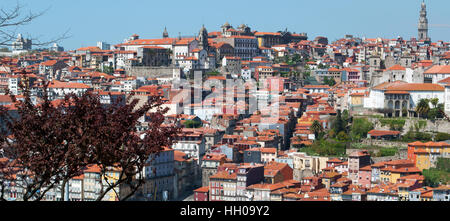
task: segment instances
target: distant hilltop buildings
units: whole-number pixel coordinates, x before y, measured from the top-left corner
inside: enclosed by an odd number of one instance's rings
[[[21,34],[18,34],[18,36],[15,42],[13,42],[12,47],[13,52],[16,51],[26,51],[31,50],[32,46],[32,40],[30,39],[24,39]]]

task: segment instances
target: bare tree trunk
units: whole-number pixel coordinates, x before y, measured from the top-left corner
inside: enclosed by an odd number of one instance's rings
[[[66,185],[68,185],[67,182],[68,184],[68,180],[66,179],[64,179],[62,183],[60,189],[61,187],[61,191],[60,198],[61,196],[61,201],[66,201],[65,197],[66,191]]]

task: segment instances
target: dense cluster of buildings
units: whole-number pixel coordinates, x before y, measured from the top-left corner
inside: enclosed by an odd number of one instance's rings
[[[338,111],[373,111],[379,109],[391,109],[390,116],[416,116],[415,107],[421,98],[438,98],[440,103],[444,104],[446,113],[450,113],[450,43],[441,41],[432,42],[428,35],[425,3],[422,6],[419,25],[419,38],[374,39],[358,38],[349,35],[332,43],[320,36],[310,41],[306,33],[252,31],[248,25],[243,24],[235,28],[227,22],[218,31],[208,32],[203,25],[197,36],[170,37],[165,29],[161,39],[143,39],[135,34],[115,46],[100,41],[96,46],[84,47],[71,51],[65,51],[55,44],[50,51],[23,54],[17,57],[0,57],[0,104],[12,111],[17,111],[11,98],[5,94],[7,90],[19,98],[23,95],[20,85],[27,84],[31,89],[33,101],[38,104],[43,82],[49,82],[48,90],[51,101],[56,104],[68,93],[80,95],[88,91],[98,94],[102,103],[109,104],[120,97],[124,98],[132,93],[142,104],[152,96],[162,96],[168,111],[165,115],[167,125],[176,122],[182,127],[188,123],[198,125],[193,128],[184,127],[173,145],[165,149],[146,165],[143,172],[146,182],[131,199],[136,200],[176,200],[193,190],[195,201],[314,201],[449,200],[449,186],[444,184],[436,188],[423,186],[422,170],[435,166],[437,157],[449,157],[450,144],[443,142],[409,143],[407,159],[374,163],[368,151],[353,152],[346,158],[333,158],[309,155],[301,151],[301,147],[312,145],[317,138],[311,127],[316,120],[326,130],[332,127],[332,120]],[[96,200],[105,181],[96,164],[83,169],[83,174],[70,180],[64,199],[60,197],[61,189],[57,187],[48,192],[44,200]],[[19,200],[22,192],[19,179],[5,191],[10,200]],[[395,131],[369,131],[369,138],[386,139],[399,136]],[[30,50],[29,42],[20,36],[14,48]],[[118,200],[115,194],[124,191],[119,188],[108,193],[104,200]],[[143,132],[151,119],[142,118],[137,130]],[[108,174],[109,180],[117,179],[118,170],[112,168]],[[330,86],[323,83],[331,78],[337,84]]]
[[[384,161],[374,163],[368,151],[356,151],[348,155],[347,160],[336,158],[315,159],[299,152],[292,151],[284,152],[280,151],[274,161],[263,163],[230,163],[224,162],[218,166],[216,172],[209,177],[209,185],[194,190],[194,201],[201,201],[449,201],[449,185],[443,185],[433,188],[424,185],[424,177],[421,173],[422,169],[429,169],[432,165],[433,157],[427,158],[420,153],[427,151],[431,151],[429,147],[442,155],[449,154],[450,144],[430,142],[424,143],[410,143],[411,156],[407,159]],[[312,175],[293,176],[298,167],[302,171],[310,171]],[[280,163],[280,159],[290,158],[294,169],[287,163]]]

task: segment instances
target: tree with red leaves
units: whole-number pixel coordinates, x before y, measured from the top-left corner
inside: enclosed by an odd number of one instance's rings
[[[115,191],[119,200],[128,200],[146,180],[143,174],[145,165],[151,157],[156,155],[166,146],[171,146],[180,128],[173,126],[162,126],[167,108],[163,109],[161,96],[149,96],[149,101],[137,108],[138,100],[128,97],[125,102],[119,99],[107,105],[101,103],[98,95],[88,92],[79,97],[73,94],[66,95],[62,102],[56,105],[48,99],[46,84],[42,88],[42,102],[36,105],[32,101],[29,88],[25,85],[23,89],[24,100],[19,101],[11,94],[17,113],[15,117],[7,108],[2,107],[0,111],[1,129],[0,142],[3,144],[0,151],[4,160],[0,162],[0,181],[1,188],[0,197],[4,200],[3,194],[6,184],[13,182],[17,185],[21,184],[23,189],[21,197],[23,201],[36,200],[42,200],[47,192],[55,188],[60,188],[61,199],[64,199],[66,186],[71,179],[82,174],[84,168],[90,165],[97,165],[100,169],[100,174],[102,178],[101,189],[97,200],[102,200],[109,191]],[[136,127],[140,124],[139,119],[146,114],[150,119],[147,130],[142,133],[138,133]],[[112,170],[118,172],[118,178],[111,180],[106,174]],[[127,188],[127,192],[116,193],[116,187]]]

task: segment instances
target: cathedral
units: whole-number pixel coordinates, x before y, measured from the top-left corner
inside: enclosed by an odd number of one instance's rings
[[[428,22],[427,15],[426,6],[424,2],[422,2],[418,26],[418,38],[419,40],[430,41],[430,39],[428,35]]]
[[[12,43],[12,47],[13,51],[26,51],[31,50],[32,45],[32,41],[31,39],[27,39],[23,38],[21,34],[18,34],[18,36],[15,42]]]

